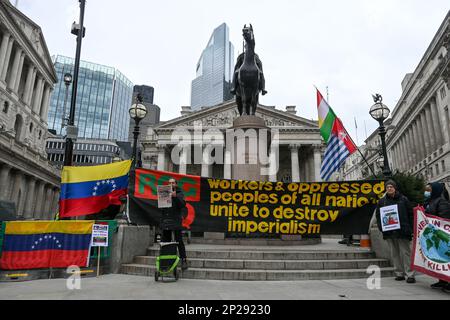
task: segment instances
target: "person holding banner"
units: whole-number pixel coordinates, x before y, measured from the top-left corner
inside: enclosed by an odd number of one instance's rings
[[[182,270],[186,270],[188,267],[187,263],[185,246],[183,241],[182,234],[182,211],[186,204],[183,191],[177,185],[177,181],[172,178],[169,181],[169,185],[172,186],[172,190],[171,195],[172,199],[172,203],[171,207],[161,209],[162,213],[160,227],[162,231],[162,242],[172,242],[172,231],[175,237],[175,241],[178,242],[178,249],[182,264],[181,265]]]
[[[396,281],[401,281],[406,279],[407,283],[415,283],[415,273],[411,268],[411,241],[413,237],[413,226],[414,222],[413,213],[413,208],[408,198],[399,192],[396,182],[392,180],[388,180],[385,185],[386,187],[386,195],[379,200],[376,210],[376,216],[378,228],[383,234],[383,239],[387,241],[390,248],[391,257],[395,268]]]
[[[433,182],[435,183],[428,183],[425,188],[424,196],[425,200],[424,204],[425,212],[426,214],[441,217],[446,219],[450,219],[450,205],[449,201],[445,198],[445,188],[443,183]],[[436,289],[442,289],[447,292],[450,292],[450,284],[443,280],[439,280],[439,281],[431,285],[431,288]]]

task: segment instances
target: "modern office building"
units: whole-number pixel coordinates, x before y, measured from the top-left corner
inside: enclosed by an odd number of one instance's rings
[[[144,103],[153,104],[154,96],[154,88],[150,86],[144,85],[135,85],[133,89],[133,96],[134,96],[140,93],[143,98],[143,101]]]
[[[73,166],[87,166],[105,164],[113,163],[114,158],[121,156],[121,148],[116,141],[96,139],[77,139],[74,145],[73,160]],[[64,159],[64,154],[65,140],[61,137],[56,137],[47,139],[46,146],[47,158],[53,165],[61,169],[63,167]]]
[[[133,85],[124,75],[115,68],[81,60],[80,65],[76,106],[75,113],[75,124],[78,128],[78,137],[90,139],[128,140],[129,120],[128,110],[132,103]],[[64,135],[63,118],[68,118],[70,109],[71,85],[67,88],[63,80],[66,73],[73,74],[74,64],[74,58],[59,55],[51,57],[59,80],[50,99],[50,107],[48,115],[48,123],[49,129],[54,129],[58,135]],[[68,98],[66,100],[66,89]]]
[[[208,42],[207,46],[202,53],[196,67],[196,78],[192,81],[191,94],[191,106],[193,110],[197,110],[206,107],[217,105],[233,98],[230,92],[233,72],[234,68],[234,46],[229,40],[229,27],[224,23],[215,29]]]
[[[144,119],[141,120],[139,125],[141,135],[146,133],[152,127],[160,123],[160,107],[154,104],[153,105],[154,88],[149,86],[143,85],[135,85],[133,93],[133,104],[137,94],[141,94],[143,101],[142,103],[147,107],[147,113]],[[129,130],[128,141],[133,143],[133,133],[135,125],[135,121],[130,118]]]

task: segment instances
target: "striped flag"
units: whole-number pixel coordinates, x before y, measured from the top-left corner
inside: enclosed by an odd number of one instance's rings
[[[327,149],[325,153],[320,172],[322,180],[328,181],[333,173],[339,170],[339,169],[345,161],[347,157],[356,151],[358,149],[345,129],[340,119],[339,119],[318,90],[317,91],[317,101],[319,120],[319,127],[322,136],[327,143]]]

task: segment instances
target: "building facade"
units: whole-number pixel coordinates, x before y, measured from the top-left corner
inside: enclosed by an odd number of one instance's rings
[[[81,60],[80,65],[75,113],[75,124],[78,128],[78,137],[89,139],[113,139],[126,141],[128,137],[129,125],[129,119],[128,110],[132,103],[133,85],[122,73],[114,68]],[[58,135],[63,135],[65,131],[63,127],[63,118],[67,119],[69,115],[72,86],[66,86],[63,80],[66,73],[73,74],[75,59],[59,55],[53,57],[54,66],[59,80],[51,97],[48,118],[49,128],[55,130]]]
[[[450,11],[440,27],[414,72],[406,75],[402,82],[402,93],[398,103],[393,109],[390,118],[384,122],[387,130],[386,141],[389,164],[392,172],[402,172],[418,176],[429,182],[443,182],[450,183],[450,94],[449,90],[450,80]],[[380,136],[377,129],[367,138],[363,153],[375,173],[380,173],[382,169],[381,161],[382,157]],[[343,174],[345,180],[363,179],[373,174],[361,157],[355,155],[346,162]]]
[[[57,81],[57,77],[40,27],[19,11],[9,1],[4,0],[0,2],[0,201],[14,202],[18,219],[50,219],[54,217],[58,207],[60,179],[60,171],[49,164],[45,150],[45,143],[48,128],[47,119],[50,95]]]
[[[233,163],[227,155],[227,151],[219,148],[215,155],[215,160],[212,164],[201,155],[210,152],[209,147],[213,138],[214,143],[222,147],[228,144],[226,131],[233,126],[233,121],[239,116],[235,101],[230,101],[207,109],[194,111],[188,107],[184,107],[181,117],[162,123],[154,127],[151,134],[147,134],[142,140],[143,150],[142,159],[144,168],[154,169],[208,177],[232,179]],[[277,157],[272,158],[269,151],[270,166],[274,160],[279,166],[274,174],[268,175],[267,180],[272,181],[294,182],[307,181],[320,181],[320,168],[324,145],[320,133],[317,122],[305,119],[296,115],[295,106],[288,106],[284,112],[273,107],[259,106],[256,115],[264,120],[266,125],[271,129],[272,133],[277,132],[278,150]],[[191,137],[188,147],[191,152],[190,159],[187,151],[180,157],[185,159],[177,161],[174,157],[175,149],[179,142],[180,135],[184,138]],[[195,149],[200,150],[201,161],[195,161]],[[223,136],[223,142],[219,141]]]
[[[140,121],[140,132],[146,132],[152,127],[160,123],[160,107],[154,104],[153,105],[154,89],[149,86],[142,85],[140,86],[134,86],[133,97],[133,104],[137,94],[141,94],[143,98],[143,103],[147,109],[147,113],[145,118]],[[135,126],[135,121],[129,117],[130,119],[128,139],[129,142],[133,142],[133,133]],[[138,144],[141,140],[141,137],[138,137]]]
[[[112,163],[115,157],[120,156],[121,149],[115,141],[94,139],[77,139],[74,144],[73,155],[73,166],[88,166],[106,164]],[[55,137],[47,139],[46,146],[47,157],[50,162],[57,167],[62,169],[64,162],[64,156],[65,140],[61,137]]]
[[[413,73],[407,75],[402,83],[403,92],[392,113],[392,129],[387,134],[387,145],[389,158],[395,171],[400,171],[423,177],[427,181],[443,181],[450,182],[450,95],[447,78],[449,66],[450,11],[440,27],[416,69]]]
[[[229,40],[229,27],[224,23],[215,29],[208,42],[207,46],[202,53],[196,67],[196,78],[192,81],[191,94],[191,106],[193,110],[198,110],[202,108],[220,104],[233,98],[230,92],[233,72],[234,68],[234,46]]]

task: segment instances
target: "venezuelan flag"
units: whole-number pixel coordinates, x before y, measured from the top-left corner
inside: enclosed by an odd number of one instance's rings
[[[62,176],[59,217],[68,217],[88,215],[97,213],[112,204],[121,205],[119,200],[120,196],[127,194],[129,176],[128,176],[131,165],[131,160],[124,161],[105,165],[82,167],[63,167]]]
[[[91,242],[93,221],[15,221],[13,222],[6,222],[6,226],[4,234],[3,249],[0,261],[0,269],[10,270],[29,269],[47,268],[51,267],[56,268],[64,268],[72,265],[76,265],[80,267],[86,267],[89,263],[89,254]]]

